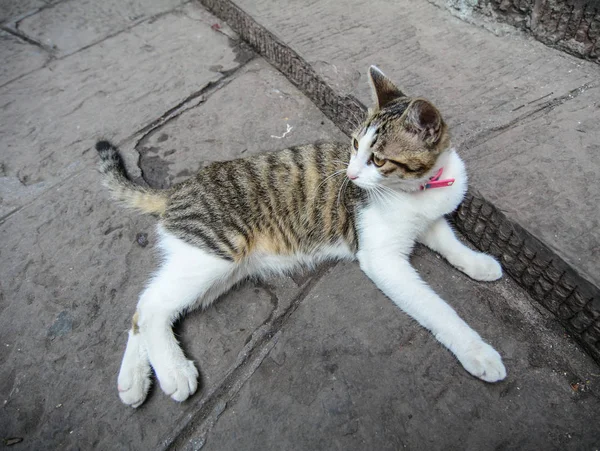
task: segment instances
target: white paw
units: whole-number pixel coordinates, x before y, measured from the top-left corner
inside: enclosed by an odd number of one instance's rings
[[[118,377],[118,386],[119,396],[122,402],[135,408],[139,407],[145,400],[151,384],[151,368],[143,345],[139,336],[130,334],[130,338],[124,355]]]
[[[471,374],[487,382],[496,382],[502,380],[506,377],[506,370],[503,364],[501,357],[497,351],[485,342],[481,341],[477,341],[472,343],[460,353],[457,353],[457,357],[465,369]]]
[[[197,391],[199,373],[192,361],[188,360],[182,356],[170,362],[157,363],[154,368],[162,390],[173,399],[180,402],[185,400]]]
[[[471,278],[478,281],[492,281],[500,279],[502,276],[502,269],[500,264],[492,257],[486,254],[480,253],[474,253],[469,259],[468,263],[463,265],[460,269]]]

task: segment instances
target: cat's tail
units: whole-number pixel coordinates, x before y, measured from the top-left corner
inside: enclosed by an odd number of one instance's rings
[[[167,203],[167,197],[164,191],[143,187],[134,183],[128,178],[123,161],[116,147],[107,141],[97,141],[96,148],[101,159],[99,166],[99,170],[104,176],[104,184],[110,191],[114,199],[120,202],[126,206],[134,208],[144,213],[156,214],[160,215],[165,211]]]

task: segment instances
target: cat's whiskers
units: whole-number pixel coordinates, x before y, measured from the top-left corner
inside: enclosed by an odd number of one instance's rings
[[[380,197],[380,202],[383,203],[389,203],[395,200],[379,186],[377,186],[376,189],[377,192]]]
[[[336,207],[337,208],[339,208],[340,199],[341,193],[342,195],[342,190],[344,190],[344,196],[345,194],[345,190],[347,187],[350,180],[349,178],[346,178],[342,183],[338,192]],[[344,201],[343,205],[346,212],[347,214],[348,212],[345,202]]]
[[[342,170],[338,170],[328,176],[322,180],[315,190],[316,191],[318,191],[322,185],[324,185],[327,181],[333,177],[337,176],[346,171],[346,169],[340,169]]]
[[[378,202],[380,202],[384,200],[382,194],[378,188],[379,187],[375,184],[371,184],[362,187],[367,191],[368,195],[372,197],[372,199]]]
[[[337,162],[346,166],[346,168],[349,164],[349,161],[344,161],[337,159],[332,159],[333,162]]]
[[[395,191],[383,185],[378,185],[378,187],[381,191],[381,192],[390,197],[400,201],[402,200],[402,197]]]
[[[401,197],[396,193],[392,190],[382,185],[374,184],[369,184],[368,186],[364,186],[364,189],[372,196],[375,201],[382,203],[389,203],[395,201],[402,201]]]

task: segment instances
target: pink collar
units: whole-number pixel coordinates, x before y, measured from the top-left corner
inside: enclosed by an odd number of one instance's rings
[[[443,167],[438,170],[438,171],[434,176],[430,178],[426,184],[420,186],[421,191],[426,189],[437,188],[452,186],[455,181],[455,178],[452,178],[440,180],[440,178],[443,172]]]

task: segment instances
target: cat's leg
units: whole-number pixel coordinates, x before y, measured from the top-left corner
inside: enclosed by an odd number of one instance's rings
[[[495,382],[505,378],[506,371],[499,354],[460,318],[456,312],[423,281],[405,257],[400,256],[389,250],[380,249],[376,251],[360,250],[357,255],[361,268],[388,297],[399,307],[433,333],[436,338],[454,354],[469,373],[487,382]]]
[[[199,304],[206,306],[240,280],[243,276],[234,263],[214,256],[200,249],[169,236],[162,243],[165,250],[165,260],[158,272],[141,295],[136,312],[137,317],[128,342],[119,376],[119,390],[122,401],[135,407],[139,406],[145,399],[149,384],[150,373],[147,362],[151,364],[163,391],[177,401],[183,401],[196,391],[198,372],[193,362],[187,359],[173,334],[172,324],[180,315]]]
[[[499,263],[492,257],[486,254],[475,251],[469,248],[459,241],[444,217],[442,217],[437,220],[419,237],[419,241],[445,258],[455,267],[477,281],[492,281],[501,278],[502,274],[502,269]]]
[[[149,389],[151,385],[151,369],[150,362],[148,358],[146,346],[139,333],[138,318],[137,312],[132,319],[132,329],[129,330],[126,349],[122,359],[121,365],[118,377],[118,391],[122,402],[135,408],[139,407],[146,398]]]

